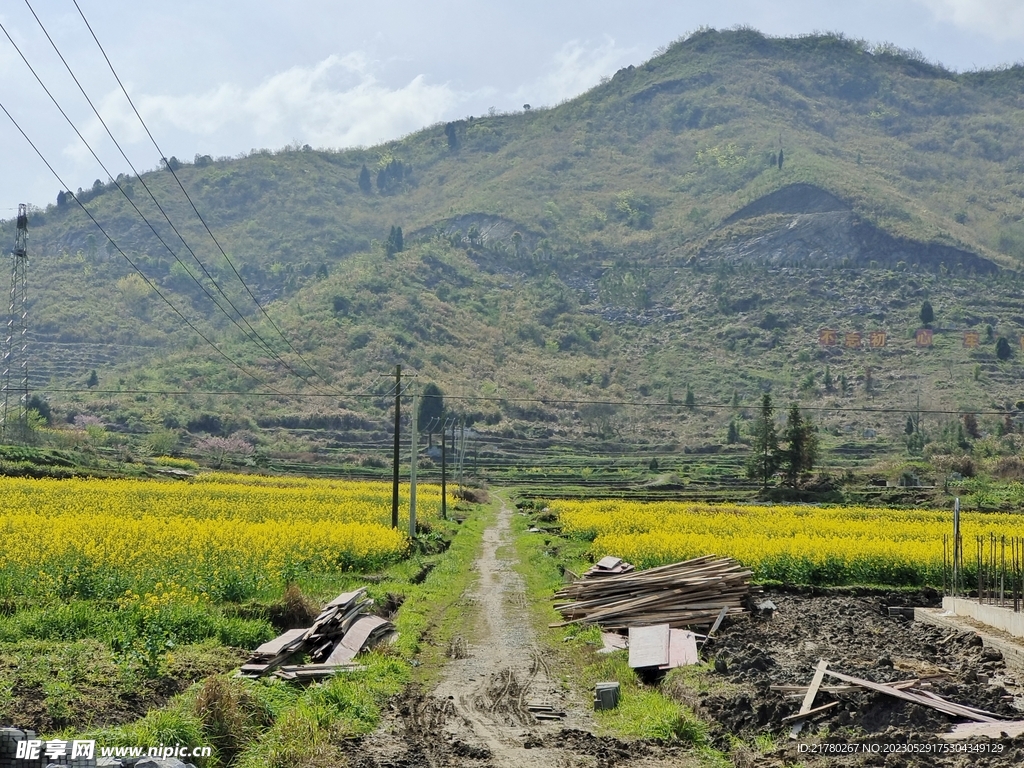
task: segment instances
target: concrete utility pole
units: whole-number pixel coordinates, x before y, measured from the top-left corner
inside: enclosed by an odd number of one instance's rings
[[[25,438],[27,430],[28,386],[27,347],[27,301],[26,297],[28,221],[26,204],[19,204],[15,245],[12,254],[10,302],[6,337],[3,352],[2,388],[3,392],[3,411],[0,415],[0,437],[6,442]]]
[[[394,442],[393,449],[393,483],[392,506],[392,528],[398,528],[399,488],[400,433],[401,374],[401,366],[397,364],[395,374],[396,379],[395,402]]]
[[[460,441],[458,457],[458,482],[460,491],[462,490],[463,484],[464,463],[466,447],[465,432],[465,424],[464,419],[460,423]]]
[[[443,520],[447,520],[446,493],[446,472],[447,468],[446,463],[447,423],[443,423],[441,430],[441,458],[442,462],[441,475],[441,489],[442,493],[441,502],[441,515]]]
[[[953,530],[952,578],[952,596],[957,598],[960,594],[960,584],[961,580],[960,563],[962,559],[961,546],[960,521],[960,498],[956,497],[954,503]]]
[[[416,489],[417,481],[418,423],[417,392],[414,385],[412,391],[411,457],[410,468],[410,499],[409,522],[409,536],[415,539],[416,533]]]

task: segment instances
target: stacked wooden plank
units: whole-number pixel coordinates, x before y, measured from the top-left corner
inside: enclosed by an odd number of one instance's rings
[[[607,629],[624,630],[631,626],[663,624],[678,628],[713,624],[724,609],[727,615],[744,613],[746,601],[751,592],[750,571],[734,560],[710,555],[651,569],[575,580],[555,594],[556,608],[565,620],[551,626],[561,626],[579,623],[597,624]]]
[[[365,595],[365,587],[352,592],[344,593],[327,604],[310,627],[290,630],[257,648],[247,663],[241,667],[239,675],[254,678],[273,673],[285,679],[298,680],[320,679],[342,671],[360,668],[352,663],[358,653],[394,637],[396,629],[390,621],[368,613],[374,602]],[[308,654],[310,663],[284,666],[286,662],[301,654]]]
[[[606,556],[599,561],[583,574],[583,579],[604,577],[622,574],[631,572],[635,570],[635,566],[619,558],[612,556]]]

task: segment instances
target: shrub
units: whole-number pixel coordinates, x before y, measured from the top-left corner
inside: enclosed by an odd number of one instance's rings
[[[158,456],[152,460],[156,465],[187,470],[199,470],[198,463],[190,459],[167,456]]]
[[[310,626],[319,614],[319,607],[306,596],[295,583],[288,585],[280,601],[270,606],[268,612],[273,625],[281,630],[305,627]]]
[[[993,469],[993,474],[1000,479],[1009,480],[1020,480],[1024,479],[1024,460],[1017,456],[1009,456],[998,459]]]

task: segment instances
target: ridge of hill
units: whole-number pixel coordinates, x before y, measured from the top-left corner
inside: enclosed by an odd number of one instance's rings
[[[782,39],[743,30],[702,30],[557,108],[483,116],[437,125],[374,148],[257,150],[232,159],[169,160],[238,269],[298,352],[331,382],[331,397],[250,399],[197,393],[275,388],[315,395],[328,390],[258,314],[163,169],[145,179],[209,271],[288,365],[310,377],[302,383],[241,334],[132,211],[113,184],[98,183],[78,196],[155,283],[234,358],[267,379],[261,386],[208,351],[101,237],[72,202],[33,211],[31,253],[35,281],[32,292],[36,385],[83,387],[90,369],[99,371],[102,390],[195,390],[195,395],[52,393],[63,413],[90,408],[133,429],[185,424],[205,413],[254,427],[347,419],[381,435],[386,429],[386,371],[402,363],[458,399],[451,404],[499,433],[545,439],[615,435],[632,445],[720,445],[730,419],[744,419],[763,391],[810,408],[838,447],[854,435],[898,452],[908,412],[933,409],[932,432],[945,434],[963,410],[979,411],[987,433],[1015,414],[1020,367],[994,354],[1000,336],[1016,350],[1024,325],[1017,268],[1024,259],[1024,67],[956,74],[905,52],[828,34]],[[119,182],[186,266],[199,271],[147,199],[137,178]],[[825,327],[852,333],[887,332],[885,348],[822,347],[817,332]],[[914,336],[925,299],[936,308],[933,347],[918,349]],[[978,331],[979,347],[963,346],[964,331]],[[13,238],[12,222],[3,223],[0,238]]]

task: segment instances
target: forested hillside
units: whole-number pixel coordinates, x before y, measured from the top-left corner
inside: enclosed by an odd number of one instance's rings
[[[222,429],[325,424],[379,433],[388,422],[387,374],[397,364],[442,387],[451,408],[496,434],[554,440],[575,436],[675,447],[721,445],[767,391],[781,407],[794,400],[809,408],[836,448],[855,439],[903,452],[909,416],[931,441],[962,442],[961,413],[978,412],[978,438],[1007,431],[1017,414],[1024,321],[1019,273],[1024,247],[1024,67],[955,74],[905,52],[829,35],[774,40],[752,30],[704,30],[556,108],[465,118],[373,148],[256,150],[233,158],[167,159],[227,255],[211,239],[167,167],[76,193],[116,244],[107,241],[68,194],[30,216],[32,379],[47,395],[58,417],[89,410],[133,430],[200,428],[203,414],[219,416]],[[273,391],[316,396],[225,397],[199,393]],[[153,190],[183,241],[159,214],[144,187]],[[931,345],[921,346],[914,332],[927,324]],[[221,347],[212,351],[181,316]],[[822,344],[822,330],[836,330],[838,344]],[[327,444],[293,437],[295,448]],[[13,220],[0,236],[13,243]],[[140,390],[196,393],[154,396]]]

